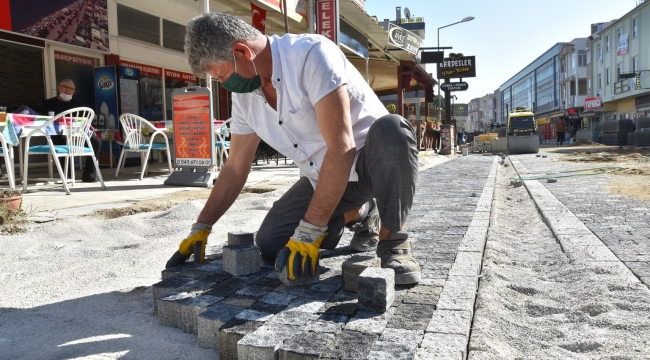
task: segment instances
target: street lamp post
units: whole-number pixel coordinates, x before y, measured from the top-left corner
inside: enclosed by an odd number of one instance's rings
[[[455,25],[461,23],[470,21],[474,19],[474,17],[473,16],[469,16],[464,18],[460,21],[440,27],[437,30],[437,42],[438,48],[440,48],[439,35],[440,29]],[[439,118],[442,122],[441,114],[440,93],[440,79],[438,79],[438,102]],[[448,97],[447,95],[446,98]]]

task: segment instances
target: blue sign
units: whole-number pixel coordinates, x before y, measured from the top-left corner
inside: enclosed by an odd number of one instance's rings
[[[95,111],[97,116],[96,123],[93,122],[94,127],[100,129],[118,129],[119,116],[118,109],[118,87],[117,83],[116,70],[115,66],[106,66],[94,68],[95,96]]]
[[[122,76],[132,78],[140,78],[140,73],[139,69],[132,67],[120,66],[120,76]]]

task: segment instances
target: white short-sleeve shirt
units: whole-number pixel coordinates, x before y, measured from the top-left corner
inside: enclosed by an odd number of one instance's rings
[[[273,63],[272,82],[277,92],[277,111],[267,104],[261,90],[243,94],[233,93],[231,132],[235,134],[248,134],[255,133],[264,141],[282,154],[293,160],[300,169],[301,175],[309,178],[315,187],[319,174],[327,148],[318,126],[314,106],[322,98],[345,84],[350,100],[350,108],[353,133],[357,151],[364,147],[367,132],[373,121],[389,113],[362,76],[332,41],[320,35],[310,34],[295,35],[288,34],[281,37],[276,35],[269,37]],[[353,164],[349,181],[356,181],[358,178]]]

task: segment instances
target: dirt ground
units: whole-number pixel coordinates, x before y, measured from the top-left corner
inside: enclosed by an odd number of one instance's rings
[[[648,181],[650,174],[650,148],[605,146],[601,144],[590,142],[584,142],[575,146],[571,146],[554,148],[546,148],[544,151],[561,155],[557,160],[562,161],[581,163],[591,163],[597,166],[621,167],[613,172],[612,181],[604,187],[613,194],[622,195],[650,202],[650,184]]]

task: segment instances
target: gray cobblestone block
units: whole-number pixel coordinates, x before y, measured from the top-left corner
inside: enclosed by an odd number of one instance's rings
[[[420,346],[420,347],[425,348],[434,353],[444,355],[448,354],[448,355],[453,357],[458,354],[460,359],[464,359],[466,356],[467,345],[469,338],[463,335],[432,333],[426,333]]]
[[[284,311],[277,314],[267,321],[268,323],[273,324],[292,325],[303,324],[314,321],[318,318],[318,314],[312,314],[304,312],[294,311]]]
[[[254,304],[258,301],[259,301],[259,298],[255,297],[239,295],[231,295],[220,302],[229,305],[239,306],[247,308],[251,307]]]
[[[265,302],[259,301],[258,301],[253,304],[250,307],[251,310],[254,310],[271,314],[276,314],[280,312],[286,308],[286,306],[284,305],[270,304]]]
[[[224,298],[205,295],[199,295],[199,296],[188,298],[180,303],[180,307],[182,330],[188,333],[197,334],[198,330],[198,322],[197,318],[199,314],[203,313],[208,307],[223,299]]]
[[[357,278],[367,267],[374,267],[378,268],[381,267],[381,259],[373,255],[356,255],[342,263],[343,287],[344,290],[353,292],[357,292]]]
[[[473,313],[475,298],[456,298],[449,295],[449,292],[445,293],[444,288],[437,305],[437,309],[446,310],[468,311]]]
[[[236,315],[242,312],[246,308],[242,307],[218,303],[209,307],[203,312],[197,316],[197,329],[199,346],[205,348],[218,349],[218,337],[219,329],[226,323],[235,318]]]
[[[473,276],[449,276],[447,280],[446,284],[442,292],[446,296],[454,298],[469,298],[474,299],[478,288],[478,281],[477,277]]]
[[[432,305],[436,305],[439,299],[440,294],[442,290],[442,287],[431,286],[421,285],[417,285],[408,291],[406,296],[402,300],[403,303],[425,304]]]
[[[238,314],[235,318],[240,320],[251,321],[261,322],[265,322],[269,320],[273,317],[273,314],[258,311],[250,309],[246,309]]]
[[[250,284],[252,285],[247,285],[243,287],[235,292],[236,295],[242,295],[256,297],[262,297],[269,293],[273,290],[273,287],[267,287],[254,285]]]
[[[229,245],[223,247],[223,267],[225,271],[233,275],[238,276],[260,272],[261,255],[258,247],[250,245]]]
[[[425,330],[428,325],[436,307],[432,305],[416,304],[407,304],[403,303],[398,306],[396,311],[389,321],[387,327],[391,328],[411,330]]]
[[[472,313],[468,311],[441,310],[440,309],[435,311],[429,325],[426,330],[427,333],[432,333],[455,334],[465,336],[469,338],[469,333],[472,320]]]
[[[417,346],[421,343],[424,336],[424,331],[420,330],[411,330],[390,328],[386,328],[382,333],[379,339],[380,341],[385,342],[397,343],[414,344]]]
[[[229,321],[219,329],[218,338],[218,351],[220,360],[238,360],[238,348],[237,343],[246,335],[253,332],[264,324],[261,322],[241,320],[236,318]]]
[[[347,319],[346,317],[346,321],[339,321],[341,322],[333,321],[323,321],[319,320],[307,322],[301,329],[303,331],[308,331],[320,333],[327,333],[336,334],[341,331],[344,325],[346,324]]]
[[[238,341],[237,348],[238,358],[244,360],[259,360],[276,359],[278,350],[283,341],[301,330],[299,326],[292,326],[281,324],[273,324],[267,323],[248,334]]]
[[[289,287],[299,287],[312,284],[318,283],[320,279],[320,272],[321,270],[319,265],[317,263],[316,270],[316,274],[312,276],[308,276],[304,277],[294,280],[290,280],[288,277],[288,266],[285,266],[283,270],[278,275],[278,279],[285,285]]]
[[[159,324],[163,326],[173,327],[181,329],[182,328],[181,303],[186,299],[195,297],[195,294],[180,292],[170,292],[158,298],[158,316]]]
[[[326,302],[325,300],[318,300],[306,298],[295,298],[286,308],[287,311],[298,311],[310,313],[317,313],[319,309],[321,309]]]
[[[309,287],[309,292],[317,293],[325,295],[330,294],[332,295],[338,292],[342,287],[343,283],[342,276],[334,276],[336,277],[325,278],[325,279],[321,278],[320,282]]]
[[[345,315],[323,313],[318,317],[318,321],[344,325],[348,321],[350,317]]]
[[[265,302],[270,304],[288,306],[297,296],[295,295],[278,292],[273,291],[269,293],[262,297],[260,301]]]
[[[322,353],[321,358],[328,359],[365,359],[369,353],[371,348],[374,344],[378,337],[376,334],[363,333],[354,331],[342,330],[335,338],[334,342],[331,343],[327,350]]]
[[[335,335],[332,333],[307,331],[303,329],[283,342],[278,351],[278,360],[304,360],[319,359],[321,355],[335,340]]]
[[[391,307],[395,297],[394,269],[371,268],[367,268],[357,277],[358,295],[359,302],[358,305],[360,310],[371,311],[379,313],[383,313]]]
[[[350,317],[357,313],[358,305],[358,301],[357,297],[352,296],[344,294],[337,294],[324,304],[322,308],[317,311],[317,313],[332,315],[344,315]]]
[[[240,289],[241,289],[244,283],[241,279],[235,278],[230,278],[221,282],[216,286],[207,292],[206,291],[205,295],[209,295],[223,297],[228,297],[233,294]]]
[[[369,360],[410,360],[414,359],[418,348],[416,344],[376,341],[370,351],[367,358]]]
[[[362,311],[358,311],[356,315],[348,321],[348,322],[345,326],[345,330],[356,331],[366,333],[372,333],[380,335],[384,330],[389,320],[395,312],[396,308],[391,308],[382,314],[378,314],[374,312]]]
[[[197,274],[195,272],[199,267],[192,262],[186,262],[186,263],[173,267],[165,269],[161,271],[161,280],[165,280],[169,278],[177,276],[181,276],[190,278],[194,278]]]
[[[215,287],[216,283],[198,280],[194,280],[187,283],[177,288],[175,291],[182,292],[192,293],[196,295],[200,295],[205,293]]]
[[[153,300],[154,306],[154,312],[157,312],[158,301],[159,297],[168,293],[194,280],[186,277],[177,276],[173,276],[165,279],[157,283],[152,285]]]
[[[227,241],[228,245],[255,245],[255,234],[250,232],[240,231],[228,232]]]
[[[477,276],[480,272],[482,262],[482,258],[483,254],[475,252],[459,252],[449,272],[449,276]]]

